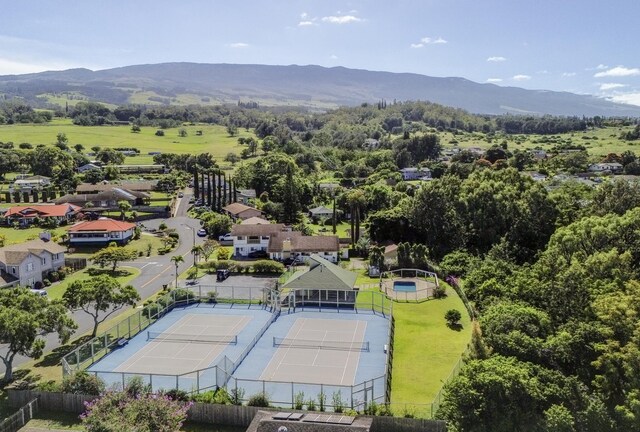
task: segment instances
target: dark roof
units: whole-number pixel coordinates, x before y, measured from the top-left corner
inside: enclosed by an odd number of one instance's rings
[[[41,257],[42,252],[46,251],[52,254],[62,253],[67,249],[52,241],[45,241],[41,239],[36,239],[0,248],[0,261],[8,265],[17,265],[21,263],[31,254]]]
[[[299,232],[283,232],[271,237],[268,247],[268,252],[281,252],[283,249],[283,242],[287,240],[291,241],[291,251],[294,252],[313,253],[322,252],[335,252],[340,250],[339,240],[337,236],[304,236]]]
[[[323,289],[352,290],[355,284],[357,278],[356,274],[340,267],[317,255],[311,255],[309,258],[310,269],[307,271],[300,272],[295,274],[284,284],[282,288],[297,289]]]
[[[241,214],[246,211],[251,210],[256,211],[261,213],[260,211],[252,207],[245,205],[241,203],[233,203],[221,208],[225,211],[235,216],[237,216]]]
[[[97,193],[83,194],[68,194],[59,198],[54,202],[58,204],[70,202],[73,203],[83,203],[97,201],[111,201],[116,200],[134,201],[139,198],[141,199],[150,198],[150,195],[145,192],[139,191],[134,191],[118,187],[113,187],[109,190],[101,191]]]
[[[285,227],[283,224],[264,224],[250,225],[236,224],[232,226],[231,232],[232,236],[260,236],[273,235],[283,231]]]
[[[130,191],[150,191],[154,189],[157,183],[156,179],[146,181],[121,181],[117,184],[106,183],[96,184],[82,183],[76,187],[76,192],[81,193],[96,193],[102,191],[110,190],[115,187],[129,190]]]
[[[278,432],[283,430],[282,427],[286,428],[287,432],[366,432],[370,431],[373,419],[369,417],[354,417],[333,413],[303,413],[298,420],[280,419],[273,418],[281,416],[277,414],[287,414],[290,412],[280,413],[264,411],[258,411],[247,429],[247,432]],[[341,418],[346,424],[339,424],[321,421],[327,419],[331,421],[337,421]],[[309,421],[315,418],[319,421]]]

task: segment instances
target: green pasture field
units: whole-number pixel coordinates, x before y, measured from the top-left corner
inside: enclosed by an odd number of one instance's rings
[[[556,144],[570,142],[575,145],[579,144],[585,146],[590,155],[601,156],[611,153],[619,154],[627,150],[640,153],[640,141],[624,141],[619,138],[622,132],[630,131],[633,127],[606,127],[582,132],[575,132],[553,135],[506,135],[496,134],[492,142],[488,142],[485,134],[479,132],[473,133],[464,133],[455,135],[449,132],[443,132],[439,133],[444,148],[467,148],[476,147],[487,149],[506,140],[509,150],[540,148],[546,150],[552,149]]]
[[[125,147],[132,147],[140,150],[140,156],[126,157],[125,164],[153,164],[153,158],[148,152],[183,153],[194,154],[208,152],[218,159],[223,159],[228,153],[233,152],[239,154],[243,147],[237,143],[238,137],[249,137],[254,136],[253,132],[247,132],[243,129],[238,129],[238,136],[232,137],[227,134],[226,127],[217,125],[190,125],[178,128],[164,129],[165,136],[155,136],[156,127],[142,127],[141,133],[132,133],[129,126],[81,126],[73,125],[70,119],[57,119],[45,124],[26,124],[0,125],[0,142],[13,142],[16,148],[21,143],[26,142],[34,145],[41,144],[54,144],[58,133],[66,134],[70,148],[76,144],[82,144],[85,148],[84,153],[91,152],[91,147],[100,146],[104,148]],[[187,131],[187,137],[178,137],[178,131],[183,128]],[[201,136],[196,135],[196,131],[203,131]]]

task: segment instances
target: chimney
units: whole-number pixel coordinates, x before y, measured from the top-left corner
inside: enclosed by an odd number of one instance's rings
[[[292,248],[291,244],[291,240],[292,239],[288,238],[284,240],[283,239],[282,248],[282,252],[285,253],[290,253]]]

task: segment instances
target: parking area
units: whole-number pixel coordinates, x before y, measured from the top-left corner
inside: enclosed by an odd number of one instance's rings
[[[187,285],[187,288],[198,293],[202,297],[213,291],[218,293],[218,298],[251,299],[257,300],[262,299],[264,294],[263,289],[271,289],[275,287],[278,278],[273,276],[232,275],[222,282],[217,282],[215,274],[208,274],[199,278],[197,283]]]

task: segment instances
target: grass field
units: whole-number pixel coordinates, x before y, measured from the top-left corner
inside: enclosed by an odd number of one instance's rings
[[[69,276],[59,283],[53,284],[46,289],[49,299],[61,299],[68,287],[75,281],[84,280],[91,278],[89,273],[91,269],[98,270],[97,267],[87,267],[87,268],[74,273]],[[116,269],[117,274],[116,279],[123,285],[128,283],[140,274],[140,270],[136,268],[123,266]]]
[[[447,287],[447,297],[418,304],[412,303],[393,303],[393,311],[396,323],[395,332],[391,401],[393,412],[403,416],[406,405],[408,411],[420,417],[430,417],[430,404],[460,358],[470,340],[471,331],[470,320],[466,313],[463,303],[453,289]],[[450,309],[457,309],[463,314],[462,329],[458,331],[449,328],[444,321],[445,312]]]
[[[66,232],[63,228],[59,228],[52,230],[46,230],[38,227],[22,229],[17,229],[9,227],[0,227],[0,236],[4,236],[5,240],[5,245],[8,245],[22,243],[29,240],[37,239],[40,233],[44,231],[50,231],[53,236],[59,236]]]
[[[619,154],[629,149],[637,153],[640,151],[640,141],[624,141],[619,138],[622,132],[626,132],[632,129],[631,127],[607,127],[599,129],[553,135],[498,135],[490,142],[486,139],[486,135],[482,133],[463,133],[455,135],[448,132],[439,133],[444,148],[467,148],[476,147],[487,149],[506,140],[510,151],[517,149],[526,149],[541,148],[548,151],[557,144],[562,142],[566,143],[570,142],[575,145],[583,145],[591,155],[600,156],[615,153]]]
[[[73,125],[69,119],[61,120],[57,119],[47,124],[26,124],[0,125],[0,142],[14,142],[16,148],[19,143],[27,142],[33,144],[54,144],[57,133],[65,133],[68,139],[68,143],[71,147],[76,144],[82,144],[85,148],[84,152],[90,152],[92,146],[100,146],[104,148],[125,147],[137,148],[142,153],[138,156],[126,157],[125,164],[153,164],[153,158],[147,153],[152,152],[186,153],[193,154],[208,152],[218,159],[224,158],[229,152],[240,153],[242,147],[237,142],[238,137],[248,137],[253,136],[253,132],[247,132],[243,129],[239,129],[238,136],[232,137],[228,135],[224,126],[212,125],[199,125],[182,127],[187,131],[187,137],[178,137],[179,128],[164,129],[165,136],[159,137],[155,135],[157,128],[151,127],[142,127],[141,133],[132,133],[129,126],[81,126]],[[196,131],[203,131],[201,136],[196,135]]]

